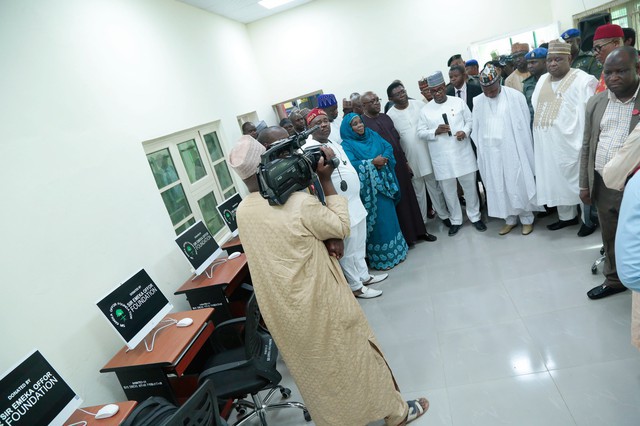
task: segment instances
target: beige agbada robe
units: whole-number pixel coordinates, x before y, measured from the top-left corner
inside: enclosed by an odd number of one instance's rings
[[[349,233],[349,217],[346,198],[335,195],[326,197],[327,208],[323,207],[315,197],[306,192],[293,193],[284,206],[272,206],[257,193],[252,193],[241,202],[237,212],[237,219],[241,241],[247,257],[256,296],[264,319],[301,393],[315,424],[319,426],[360,426],[386,417],[387,425],[398,425],[407,415],[408,407],[397,390],[393,376],[378,346],[373,333],[359,305],[353,296],[336,259],[329,256],[323,241],[332,238],[344,239]]]

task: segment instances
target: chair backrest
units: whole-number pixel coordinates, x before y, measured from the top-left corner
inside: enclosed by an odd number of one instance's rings
[[[165,422],[161,423],[162,426],[219,426],[226,425],[220,418],[214,386],[212,380],[205,380],[191,397]]]
[[[250,359],[261,376],[274,384],[279,383],[282,378],[275,367],[275,363],[278,356],[278,350],[274,342],[272,336],[260,325],[261,317],[260,310],[254,292],[247,303],[245,326],[245,353],[246,359]]]

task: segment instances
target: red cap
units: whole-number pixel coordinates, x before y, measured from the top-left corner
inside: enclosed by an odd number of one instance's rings
[[[306,121],[307,125],[309,125],[313,119],[320,115],[327,115],[325,111],[319,108],[314,108],[308,113],[306,117]]]
[[[596,41],[596,40],[612,38],[624,38],[624,34],[622,29],[619,25],[613,24],[607,24],[600,26],[596,29],[593,40]]]

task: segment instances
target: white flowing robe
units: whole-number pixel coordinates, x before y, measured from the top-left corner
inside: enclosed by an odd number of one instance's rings
[[[550,206],[566,206],[579,204],[579,169],[580,151],[582,147],[586,104],[595,91],[598,81],[592,76],[579,69],[572,69],[559,83],[557,88],[553,90],[556,94],[559,105],[557,112],[552,110],[554,106],[549,103],[539,102],[541,91],[550,77],[548,73],[541,76],[537,83],[532,96],[532,104],[535,111],[533,129],[535,160],[535,169],[538,203]],[[565,79],[574,79],[564,93],[558,93]],[[545,120],[549,115],[556,115],[550,120]]]
[[[392,108],[386,113],[392,120],[396,129],[400,135],[400,142],[415,177],[422,177],[433,173],[433,169],[431,157],[428,148],[427,142],[419,139],[417,135],[417,128],[420,117],[420,113],[425,104],[423,102],[410,99],[408,107],[404,110],[400,110],[395,107]]]
[[[427,141],[436,180],[444,180],[463,176],[478,170],[476,158],[472,148],[469,136],[472,128],[472,117],[471,112],[465,102],[456,97],[447,96],[447,100],[442,105],[433,101],[425,105],[421,111],[417,134],[420,139]],[[443,114],[447,115],[452,135],[445,134],[435,135],[435,131],[440,124],[444,124]],[[464,131],[467,137],[459,142],[454,135],[459,131]]]
[[[526,212],[544,210],[536,203],[536,185],[534,175],[534,161],[533,144],[530,128],[530,114],[524,95],[516,90],[508,87],[502,87],[500,94],[492,99],[482,94],[474,98],[473,122],[473,139],[477,147],[478,164],[487,195],[488,215],[493,217],[504,218]]]

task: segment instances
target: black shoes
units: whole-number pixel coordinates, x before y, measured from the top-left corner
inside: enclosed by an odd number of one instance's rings
[[[580,237],[584,237],[590,235],[594,233],[597,227],[597,225],[590,227],[584,224],[583,224],[577,234]]]
[[[449,228],[448,234],[449,236],[453,236],[458,233],[459,229],[460,229],[461,225],[455,225],[451,224]]]
[[[427,233],[419,237],[421,239],[428,242],[433,242],[437,240],[437,237],[434,235]]]
[[[452,225],[449,218],[443,220],[443,223],[446,227],[450,228]]]
[[[587,292],[587,295],[590,299],[595,300],[604,298],[628,290],[624,287],[618,288],[610,287],[603,284],[593,288]]]
[[[579,224],[579,220],[577,216],[575,218],[566,221],[560,220],[557,222],[547,225],[547,229],[554,231],[557,230],[570,226],[577,225]]]
[[[486,225],[481,221],[483,220],[479,220],[477,221],[472,223],[473,225],[478,231],[483,232],[487,230],[487,229]]]

